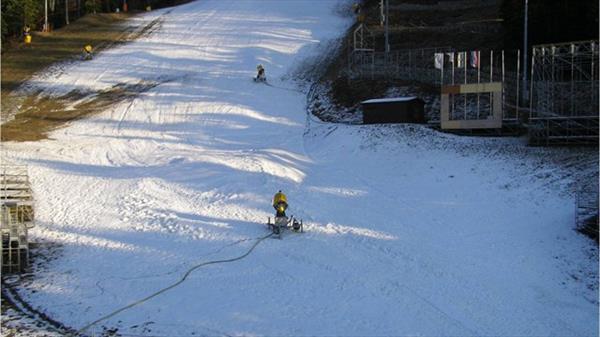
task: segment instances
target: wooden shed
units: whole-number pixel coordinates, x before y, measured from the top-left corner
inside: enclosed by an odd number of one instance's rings
[[[363,113],[363,124],[389,123],[425,123],[426,121],[424,110],[424,101],[416,97],[398,97],[396,98],[390,98],[372,99],[361,102]]]

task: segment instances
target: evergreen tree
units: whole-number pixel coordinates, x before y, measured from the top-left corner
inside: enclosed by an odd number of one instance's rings
[[[13,38],[20,37],[25,26],[27,25],[33,30],[41,30],[44,20],[44,6],[45,0],[1,0],[1,11],[0,20],[2,44]],[[78,9],[78,13],[87,14],[98,12],[113,12],[118,8],[122,9],[123,0],[69,0],[70,8],[76,4],[82,7]],[[64,0],[48,0],[49,8],[50,21],[56,29],[65,24],[65,7],[67,2]],[[186,0],[127,0],[128,6],[130,10],[144,10],[149,4],[153,8],[157,8],[174,5],[187,2]]]
[[[42,4],[37,0],[3,0],[1,4],[1,37],[4,43],[6,38],[13,36],[20,36],[24,27],[28,25],[31,29],[35,29],[39,26],[42,13]]]

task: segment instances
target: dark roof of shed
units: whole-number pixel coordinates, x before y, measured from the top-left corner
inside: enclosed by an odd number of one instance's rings
[[[418,99],[417,97],[413,96],[410,96],[406,97],[386,98],[371,99],[367,100],[361,102],[361,104],[371,104],[384,103],[401,102],[405,102],[414,100]]]

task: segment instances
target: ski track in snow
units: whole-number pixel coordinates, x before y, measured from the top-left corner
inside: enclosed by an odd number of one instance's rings
[[[422,127],[339,125],[306,121],[304,95],[280,79],[304,59],[318,53],[349,26],[350,20],[336,16],[337,1],[203,1],[145,14],[143,21],[162,17],[160,29],[133,42],[103,52],[91,61],[71,64],[55,75],[40,74],[28,85],[59,96],[75,89],[89,92],[150,80],[161,84],[103,112],[52,133],[49,141],[3,144],[4,160],[28,164],[36,201],[37,226],[31,233],[33,239],[64,244],[61,255],[24,284],[21,295],[54,319],[76,329],[174,282],[190,267],[201,262],[238,256],[250,247],[252,239],[264,235],[272,194],[281,188],[289,195],[291,213],[305,220],[306,233],[263,242],[249,257],[231,264],[208,266],[193,273],[183,285],[99,324],[126,334],[185,335],[420,335],[431,336],[598,335],[597,287],[588,290],[584,275],[597,281],[596,248],[572,229],[574,201],[564,169],[550,162],[541,166],[532,157],[495,153],[494,147],[524,147],[519,140],[465,138],[440,134]],[[264,64],[272,87],[252,82],[257,63]],[[598,157],[586,152],[593,166]],[[554,150],[529,150],[552,154]]]

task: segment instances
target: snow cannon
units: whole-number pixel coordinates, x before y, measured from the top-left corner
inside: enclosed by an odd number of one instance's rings
[[[260,65],[257,65],[257,74],[255,78],[254,76],[254,81],[257,82],[266,82],[266,79],[265,70],[262,64],[258,64]]]
[[[283,231],[291,231],[297,233],[303,233],[303,220],[297,219],[293,216],[288,217],[286,216],[275,216],[272,221],[270,216],[267,222],[267,226],[272,232],[274,237],[281,239]]]
[[[84,46],[83,51],[83,59],[86,60],[91,60],[92,58],[93,47],[92,46],[88,44],[89,45]]]
[[[267,226],[273,233],[275,237],[281,238],[282,231],[289,230],[296,232],[303,232],[303,221],[297,219],[292,216],[288,217],[285,213],[288,207],[287,198],[285,194],[284,195],[280,189],[273,198],[273,207],[276,212],[275,216],[272,223],[270,216],[267,222]]]
[[[24,43],[27,45],[31,44],[32,40],[32,35],[31,37],[30,30],[31,30],[29,26],[27,25],[25,25],[25,27],[23,29]]]

